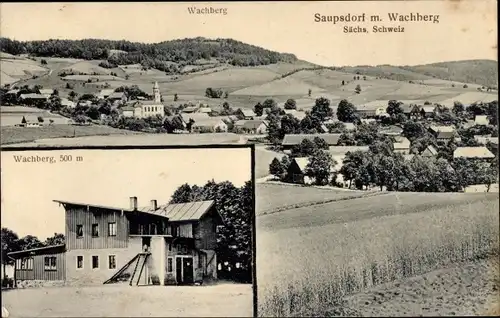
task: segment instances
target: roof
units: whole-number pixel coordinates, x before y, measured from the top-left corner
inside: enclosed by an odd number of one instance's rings
[[[415,107],[418,105],[412,104],[402,103],[400,106],[401,110],[402,108],[403,113],[409,113],[415,110]]]
[[[27,94],[21,94],[20,97],[22,99],[47,99],[47,97],[41,94],[31,93]]]
[[[302,172],[304,172],[306,168],[309,163],[309,158],[307,157],[297,157],[292,160],[295,161]]]
[[[413,154],[406,154],[404,155],[403,156],[404,160],[409,161],[410,161],[416,156]]]
[[[429,105],[425,105],[420,108],[426,113],[431,113],[435,111],[436,107],[437,106]]]
[[[488,125],[489,123],[488,116],[484,115],[478,115],[476,116],[474,121],[476,125]]]
[[[367,151],[369,150],[369,146],[331,146],[333,147],[329,147],[329,153],[333,155],[331,156],[337,156],[344,155],[348,152],[361,151]]]
[[[398,136],[398,138],[396,138],[396,142],[394,143],[393,144],[394,150],[402,150],[409,149],[411,144],[409,140],[406,137]]]
[[[45,94],[43,95],[47,94],[50,95],[54,93],[54,90],[52,89],[39,89],[40,94]]]
[[[65,248],[65,244],[60,244],[56,245],[51,245],[38,248],[29,249],[27,250],[23,250],[11,252],[6,255],[10,256],[18,256],[26,254],[36,254],[37,252],[41,252],[52,249],[63,249]]]
[[[5,93],[8,94],[17,94],[20,90],[16,88],[17,89],[12,89]]]
[[[294,109],[286,109],[284,110],[285,114],[289,114],[300,120],[301,120],[307,116],[307,114],[306,113],[302,111],[298,111]]]
[[[452,126],[430,126],[430,129],[437,134],[436,138],[439,139],[450,139],[455,136],[455,128]]]
[[[124,93],[126,92],[114,92],[107,97],[112,99],[115,98],[116,98],[120,99],[127,94]]]
[[[138,212],[156,215],[168,218],[168,220],[172,222],[179,221],[196,221],[206,214],[213,205],[215,201],[212,200],[208,201],[198,201],[186,203],[173,204],[169,204],[158,206],[156,210],[153,210],[151,206],[145,207],[138,207],[136,212]],[[123,211],[126,212],[134,212],[136,211],[129,208],[125,208],[107,206],[91,204],[57,200],[52,201],[62,204],[66,204],[80,206],[89,206],[103,209]]]
[[[114,89],[104,89],[100,91],[99,95],[104,96],[108,96],[114,93]]]
[[[380,131],[381,134],[390,135],[398,135],[402,133],[403,131],[403,129],[402,128],[397,126],[392,125],[390,126],[385,128],[381,128]]]
[[[218,125],[222,123],[225,124],[222,117],[211,117],[207,118],[198,120],[195,120],[195,123],[192,125],[195,127],[213,127]]]
[[[124,111],[134,111],[135,107],[131,106],[124,106],[126,107],[122,107],[121,110]]]
[[[474,138],[476,141],[481,143],[485,144],[488,142],[499,145],[498,144],[499,137],[492,137],[489,135],[487,136],[475,135]]]
[[[208,113],[212,112],[212,109],[209,107],[202,107],[198,109],[198,112],[203,113]]]
[[[434,156],[438,154],[438,151],[431,145],[430,145],[422,152],[422,156],[426,156],[429,155]]]
[[[243,115],[243,116],[248,117],[252,117],[256,116],[256,115],[254,111],[249,109],[241,109],[241,111]]]
[[[182,111],[183,113],[187,113],[194,112],[198,110],[198,106],[188,106],[190,107],[186,107],[182,109]]]
[[[480,146],[478,147],[459,147],[454,151],[453,156],[455,158],[494,158],[494,154],[485,147],[484,146]]]
[[[161,216],[166,217],[172,222],[179,221],[196,221],[200,220],[202,216],[206,214],[214,204],[213,199],[208,201],[200,201],[184,203],[176,204],[169,204],[160,206],[155,210],[152,209],[152,207],[138,208],[137,211]]]
[[[376,122],[376,119],[370,118],[364,118],[360,120],[362,123],[367,124],[374,122]]]
[[[193,119],[195,122],[205,120],[210,118],[210,116],[206,113],[182,113],[180,114],[183,120],[187,122],[189,119]]]
[[[347,123],[343,123],[345,128],[345,129],[350,130],[354,130],[356,129],[356,125],[355,127],[354,123],[346,122]]]
[[[236,127],[248,129],[256,129],[262,125],[263,124],[267,126],[267,122],[263,120],[240,120],[234,123],[234,124]]]
[[[297,145],[301,143],[303,139],[308,139],[312,141],[316,137],[322,138],[323,139],[331,146],[337,145],[341,134],[334,134],[326,133],[324,134],[289,134],[285,135],[283,140],[282,143],[283,146],[288,146]]]

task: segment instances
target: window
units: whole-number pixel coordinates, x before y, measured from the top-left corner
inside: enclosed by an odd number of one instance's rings
[[[83,264],[84,264],[83,260],[83,256],[77,256],[77,269],[83,269]]]
[[[47,271],[52,271],[56,270],[56,257],[51,256],[49,257],[45,257],[44,260],[44,270]]]
[[[92,237],[97,237],[99,236],[98,225],[99,224],[92,224]]]
[[[29,257],[27,258],[17,259],[16,261],[16,265],[17,269],[24,270],[33,270],[33,258]]]
[[[97,256],[92,256],[92,269],[98,269],[99,267],[99,257]]]
[[[175,237],[178,235],[178,226],[176,225],[171,225],[171,234],[174,238]]]
[[[173,271],[173,259],[172,257],[168,257],[167,260],[167,271],[168,273],[172,273]]]
[[[83,225],[77,225],[76,230],[76,234],[77,238],[79,238],[83,237],[84,234],[83,229]]]
[[[109,255],[108,260],[108,268],[111,269],[116,269],[116,256],[114,255]]]
[[[115,236],[117,235],[116,228],[116,222],[109,222],[108,225],[108,236]]]

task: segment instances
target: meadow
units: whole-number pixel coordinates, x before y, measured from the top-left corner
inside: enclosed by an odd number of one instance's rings
[[[356,315],[345,307],[344,297],[384,283],[411,277],[464,262],[481,258],[498,252],[499,234],[498,195],[492,193],[470,194],[393,193],[373,197],[345,200],[322,205],[315,205],[257,217],[257,251],[259,316]]]

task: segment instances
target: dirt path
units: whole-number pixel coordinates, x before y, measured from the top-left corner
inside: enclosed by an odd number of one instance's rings
[[[447,269],[443,269],[402,281],[382,285],[374,289],[347,297],[347,306],[358,311],[358,315],[363,316],[458,316],[483,315],[499,315],[500,291],[499,265],[498,261],[489,260]]]

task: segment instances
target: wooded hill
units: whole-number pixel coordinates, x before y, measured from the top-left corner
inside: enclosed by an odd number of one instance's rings
[[[272,64],[279,62],[292,62],[297,60],[295,55],[275,52],[259,47],[230,39],[217,39],[213,40],[200,37],[196,37],[149,44],[122,40],[118,41],[95,39],[71,40],[58,40],[30,41],[22,42],[5,38],[0,38],[0,46],[3,52],[16,55],[27,54],[42,57],[51,57],[74,58],[90,60],[106,60],[113,65],[141,63],[145,67],[152,67],[162,70],[170,70],[172,63],[195,64],[197,60],[215,60],[215,62],[231,64],[237,66],[252,66]]]

